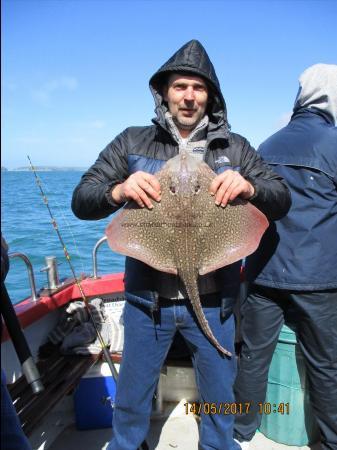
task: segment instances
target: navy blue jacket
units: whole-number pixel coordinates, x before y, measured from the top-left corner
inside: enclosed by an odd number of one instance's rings
[[[289,124],[262,143],[259,150],[261,156],[274,170],[286,180],[292,195],[292,205],[287,215],[272,225],[264,236],[257,252],[247,259],[246,271],[248,280],[260,285],[291,290],[325,290],[337,287],[337,130],[326,117],[317,110],[301,109],[295,112]]]

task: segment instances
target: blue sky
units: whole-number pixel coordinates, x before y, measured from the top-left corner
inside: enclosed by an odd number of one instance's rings
[[[229,121],[233,130],[245,136],[256,147],[267,137],[286,123],[289,117],[298,86],[298,77],[305,68],[319,62],[337,64],[336,36],[337,0],[205,1],[172,1],[58,0],[2,0],[2,165],[13,168],[27,164],[26,154],[30,155],[35,165],[66,165],[87,167],[94,162],[99,152],[120,132],[129,125],[148,125],[153,115],[153,100],[147,84],[150,77],[182,44],[194,38],[200,40],[214,63],[227,105]]]

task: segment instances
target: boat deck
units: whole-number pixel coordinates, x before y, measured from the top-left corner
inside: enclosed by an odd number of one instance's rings
[[[150,450],[170,450],[174,449],[187,450],[198,450],[198,420],[191,415],[186,415],[184,406],[185,400],[183,400],[177,405],[168,405],[165,407],[171,409],[169,416],[160,416],[152,418],[150,431],[147,440]],[[80,431],[76,429],[76,426],[72,419],[66,423],[67,419],[64,415],[62,421],[53,425],[52,430],[56,435],[52,439],[52,443],[48,438],[48,430],[44,429],[45,439],[37,445],[33,445],[33,450],[72,450],[82,448],[89,450],[105,450],[111,437],[111,428]],[[306,446],[299,447],[295,446],[289,446],[278,443],[266,438],[263,434],[258,432],[250,443],[250,450],[320,450],[320,445]],[[57,435],[57,426],[59,429],[59,434]]]

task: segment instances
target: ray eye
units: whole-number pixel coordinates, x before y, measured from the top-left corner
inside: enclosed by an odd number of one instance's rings
[[[198,183],[196,186],[195,184],[194,190],[196,194],[199,193],[200,189],[200,185]]]
[[[171,193],[174,194],[176,193],[176,187],[173,185],[171,185],[170,188],[169,187]]]

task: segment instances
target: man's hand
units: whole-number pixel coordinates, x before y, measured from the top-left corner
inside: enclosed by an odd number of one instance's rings
[[[211,195],[215,195],[215,201],[216,205],[226,206],[228,202],[232,201],[239,196],[244,199],[248,200],[253,196],[255,192],[254,188],[251,183],[250,183],[237,172],[232,170],[227,170],[222,173],[214,178],[210,186],[210,191]]]
[[[112,190],[111,194],[114,201],[119,204],[129,200],[133,200],[141,207],[145,206],[150,209],[154,208],[150,199],[151,198],[159,202],[161,198],[160,184],[155,176],[146,172],[138,171],[128,177],[123,183],[119,184]]]

